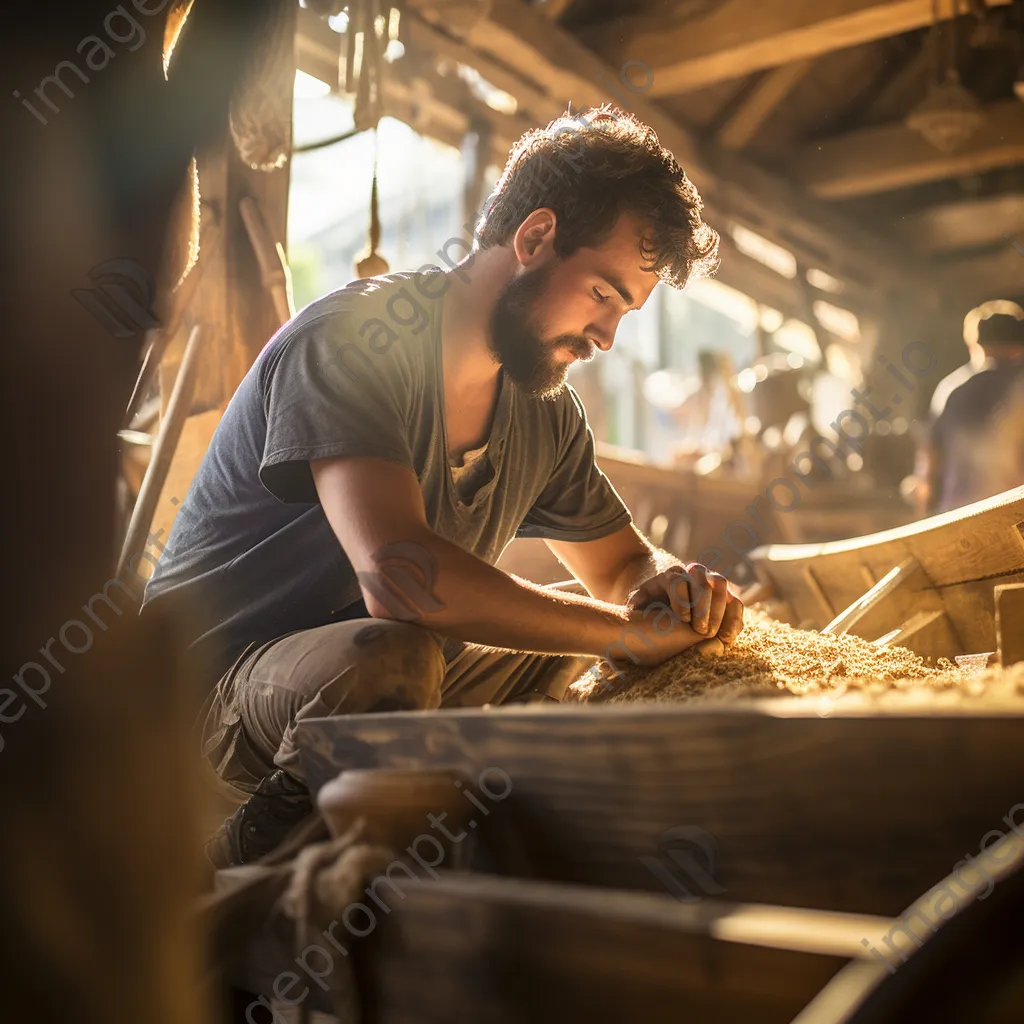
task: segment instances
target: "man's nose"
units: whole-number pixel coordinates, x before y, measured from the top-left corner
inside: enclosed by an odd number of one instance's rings
[[[596,324],[591,324],[585,335],[600,351],[605,352],[609,351],[613,346],[618,319],[608,325]]]

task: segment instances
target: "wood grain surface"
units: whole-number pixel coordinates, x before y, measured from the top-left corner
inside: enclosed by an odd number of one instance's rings
[[[501,769],[511,780],[511,792],[486,818],[493,841],[487,865],[502,873],[620,888],[665,891],[640,857],[659,855],[659,838],[667,829],[690,825],[711,834],[719,850],[714,876],[726,899],[887,915],[896,915],[978,846],[987,831],[1008,828],[1001,819],[1024,798],[1023,719],[1012,714],[888,713],[820,716],[806,705],[793,713],[746,706],[715,711],[644,705],[631,707],[575,707],[399,713],[314,720],[300,726],[308,779],[315,789],[348,767],[452,768],[475,780],[486,767]]]
[[[729,910],[685,908],[669,898],[640,894],[602,893],[581,888],[452,875],[437,883],[410,884],[403,896],[389,899],[394,911],[381,917],[361,963],[365,1017],[376,1024],[446,1024],[459,1019],[485,1024],[642,1021],[649,1022],[789,1022],[843,964],[842,958],[721,940],[708,933],[716,916]]]

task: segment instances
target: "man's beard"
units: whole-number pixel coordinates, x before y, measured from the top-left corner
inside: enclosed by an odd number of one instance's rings
[[[558,361],[556,354],[564,348],[581,360],[589,360],[594,354],[594,345],[581,335],[565,334],[547,340],[542,336],[534,315],[536,305],[546,289],[552,266],[547,265],[513,278],[497,300],[491,319],[490,348],[493,355],[519,389],[534,397],[553,399],[565,388],[569,364]]]

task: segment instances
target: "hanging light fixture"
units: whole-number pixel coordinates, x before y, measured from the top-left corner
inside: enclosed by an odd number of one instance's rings
[[[956,65],[956,19],[958,15],[958,0],[951,0],[951,19],[946,32],[940,24],[939,0],[933,0],[933,26],[931,31],[932,61],[933,76],[926,97],[906,118],[906,125],[923,136],[933,147],[944,153],[951,153],[961,148],[985,121],[985,115],[981,105],[975,96],[962,85]],[[948,34],[949,46],[943,47],[943,36]]]

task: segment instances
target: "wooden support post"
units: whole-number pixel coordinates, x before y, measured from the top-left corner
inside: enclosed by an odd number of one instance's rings
[[[803,312],[803,319],[813,331],[816,343],[822,359],[823,364],[826,363],[826,350],[830,342],[829,333],[820,320],[814,306],[814,301],[807,278],[807,266],[797,260],[797,293]]]
[[[122,579],[133,558],[144,549],[146,536],[150,528],[162,486],[170,467],[192,399],[195,386],[202,328],[195,326],[191,332],[185,353],[151,457],[128,528],[117,568],[117,578]]]
[[[147,332],[144,358],[125,412],[124,425],[130,427],[152,385],[164,354],[177,335],[186,310],[190,309],[206,266],[220,242],[220,228],[214,221],[202,234],[200,245],[200,255],[196,264],[187,274],[170,299],[171,312],[166,323]]]
[[[183,427],[182,439],[167,475],[166,493],[183,498],[224,408],[261,349],[281,325],[288,301],[286,277],[282,287],[283,254],[276,252],[277,240],[285,239],[289,165],[270,171],[253,170],[242,162],[227,131],[216,143],[201,150],[197,158],[202,199],[203,276],[187,311],[195,322],[217,326],[217,336],[201,347],[195,387]],[[164,414],[182,356],[181,341],[173,341],[168,345],[159,369]],[[254,201],[271,247],[256,251],[246,223],[244,198]],[[178,507],[158,497],[150,529],[170,531]],[[219,245],[206,251],[207,225],[219,227]],[[278,292],[265,286],[270,272]],[[266,267],[261,262],[261,255],[268,257]]]
[[[486,198],[485,175],[490,155],[494,148],[493,132],[488,123],[481,121],[475,124],[464,140],[463,152],[467,167],[463,190],[463,207],[462,214],[464,223],[471,224],[474,229]]]
[[[290,272],[281,242],[274,239],[260,210],[258,201],[251,196],[245,196],[239,202],[239,211],[259,265],[261,283],[270,293],[278,320],[283,324],[295,314]]]
[[[996,585],[994,589],[995,617],[1000,665],[1005,666],[1024,661],[1024,583]]]

